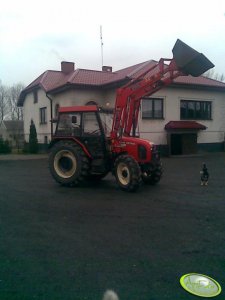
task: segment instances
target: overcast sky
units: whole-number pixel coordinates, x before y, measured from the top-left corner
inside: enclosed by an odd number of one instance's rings
[[[130,0],[66,0],[62,1],[52,0],[8,0],[1,2],[0,15],[0,79],[3,84],[10,85],[20,82],[27,85],[46,70],[60,70],[60,64],[62,60],[75,62],[76,68],[83,68],[101,70],[101,54],[100,25],[102,25],[103,43],[103,64],[112,66],[115,70],[152,59],[157,60],[162,57],[172,58],[172,48],[177,38],[179,38],[190,46],[206,55],[215,65],[215,72],[220,74],[225,73],[225,0],[208,1],[204,0],[190,0],[186,1],[176,0],[163,0],[159,1],[145,0],[134,1]]]

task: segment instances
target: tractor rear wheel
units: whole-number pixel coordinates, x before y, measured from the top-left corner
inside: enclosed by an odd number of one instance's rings
[[[76,185],[84,181],[86,176],[88,175],[89,166],[89,162],[87,157],[83,151],[80,146],[71,141],[60,141],[53,146],[50,153],[49,158],[49,168],[52,175],[55,180],[59,183],[63,185],[69,186]]]
[[[120,155],[115,161],[115,166],[114,171],[116,179],[118,184],[121,189],[127,191],[132,192],[136,191],[139,187],[141,180],[141,173],[140,168],[138,164],[135,159],[128,155]]]
[[[152,172],[152,170],[147,170],[142,173],[142,179],[145,184],[153,185],[157,184],[160,180],[162,176],[163,171],[162,169],[162,165],[160,161]]]

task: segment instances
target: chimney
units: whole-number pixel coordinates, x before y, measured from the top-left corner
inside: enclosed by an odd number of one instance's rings
[[[75,66],[73,62],[69,62],[63,61],[61,63],[61,71],[66,74],[68,74],[74,71],[75,70]]]
[[[112,72],[112,67],[110,66],[102,66],[102,71],[107,72]]]

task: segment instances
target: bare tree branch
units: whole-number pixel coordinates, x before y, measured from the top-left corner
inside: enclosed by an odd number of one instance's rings
[[[9,112],[8,94],[8,87],[3,85],[1,81],[0,82],[0,121],[4,120],[5,116],[6,118]]]
[[[220,81],[225,81],[225,77],[223,73],[221,74],[215,72],[215,69],[211,69],[204,73],[204,77],[205,75],[206,77]]]
[[[11,120],[22,120],[23,118],[23,112],[22,108],[17,106],[17,101],[21,92],[24,88],[24,85],[20,83],[14,85],[9,88],[9,98],[8,100],[10,108],[10,116]]]
[[[23,120],[23,111],[21,107],[17,107],[17,101],[21,92],[24,88],[24,85],[20,83],[14,85],[9,87],[2,84],[1,80],[0,83],[0,122],[5,119],[18,120]]]

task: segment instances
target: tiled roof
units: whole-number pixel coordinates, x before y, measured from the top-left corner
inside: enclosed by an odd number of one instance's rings
[[[82,69],[77,69],[70,73],[66,74],[61,71],[56,71],[48,70],[42,74],[24,89],[21,93],[18,101],[18,105],[22,107],[26,94],[35,88],[41,87],[47,92],[52,92],[69,85],[73,85],[99,87],[103,87],[117,82],[121,85],[123,81],[128,79],[135,78],[143,72],[148,69],[157,64],[157,62],[153,60],[151,60],[141,63],[119,70],[115,72],[101,71]],[[221,88],[225,89],[225,83],[204,77],[204,76],[195,77],[189,76],[182,76],[177,78],[174,82],[175,85],[185,85],[204,86],[217,88]],[[157,67],[154,71],[157,72]]]
[[[192,85],[207,86],[214,87],[218,87],[225,88],[225,83],[220,81],[215,80],[210,78],[204,77],[206,76],[193,77],[190,75],[188,76],[181,76],[175,79],[174,82],[175,83],[179,84]]]
[[[206,128],[207,127],[195,121],[170,121],[165,125],[165,129],[167,130],[176,129],[192,129],[205,130]]]

